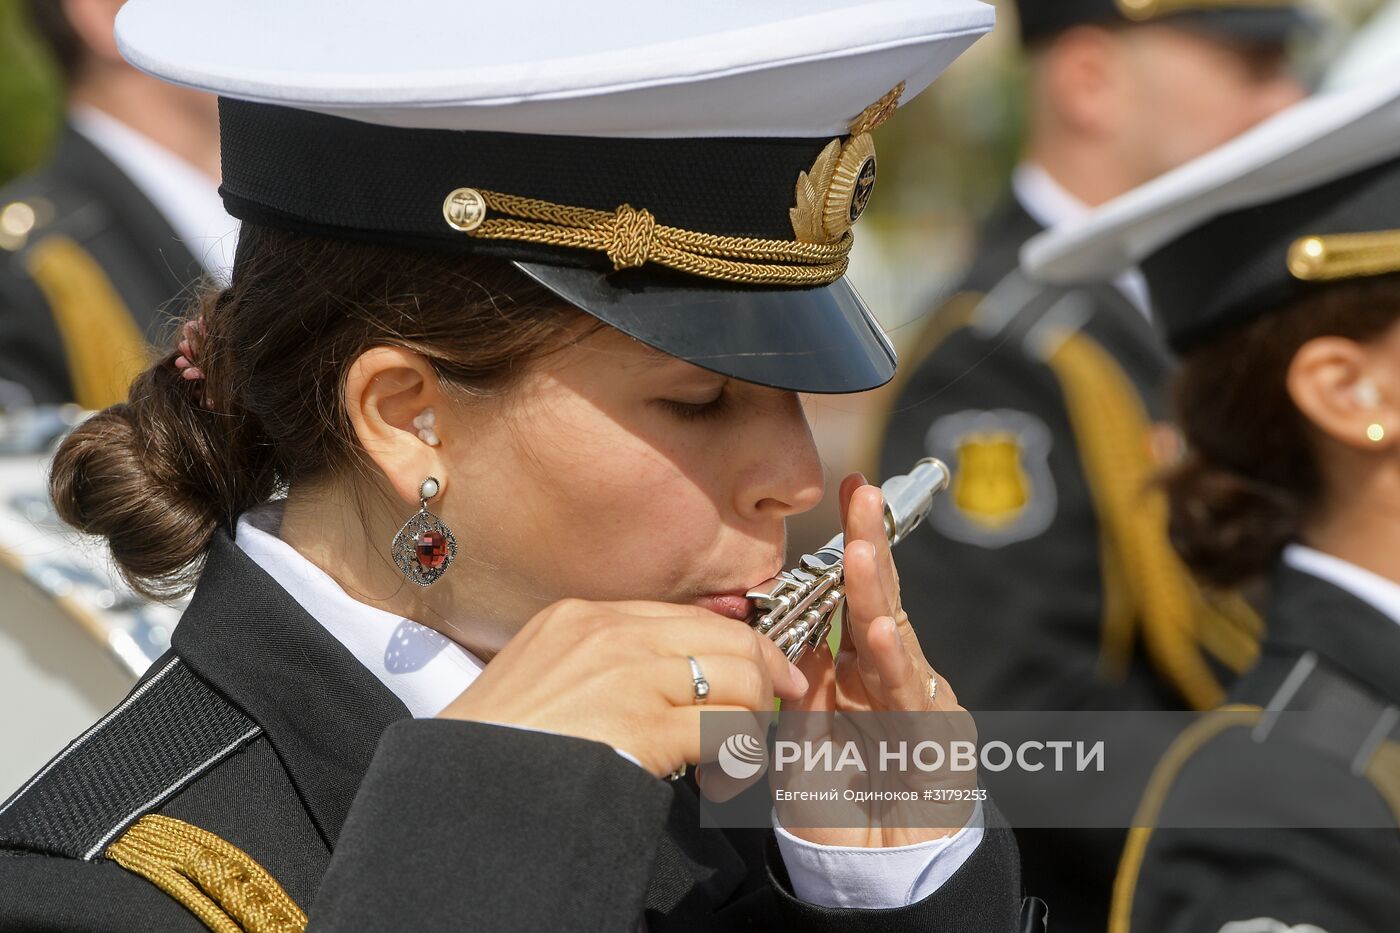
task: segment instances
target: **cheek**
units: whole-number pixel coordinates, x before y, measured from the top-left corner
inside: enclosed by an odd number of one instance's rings
[[[500,564],[533,578],[532,587],[554,599],[568,596],[603,600],[660,599],[687,594],[686,581],[694,575],[696,554],[709,554],[723,527],[714,503],[675,462],[586,403],[562,401],[518,433],[509,494],[494,506],[496,527],[511,529],[501,543]]]
[[[1169,163],[1163,168],[1171,168],[1197,157],[1226,142],[1257,122],[1259,89],[1238,69],[1223,67],[1220,62],[1185,57],[1162,70],[1154,81],[1153,106],[1147,112],[1155,115],[1156,136]]]

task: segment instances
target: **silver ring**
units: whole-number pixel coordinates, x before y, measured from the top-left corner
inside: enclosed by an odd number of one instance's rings
[[[687,656],[692,676],[694,703],[700,705],[706,704],[710,691],[710,684],[704,676],[698,663],[693,656]]]
[[[927,691],[928,699],[933,702],[936,698],[939,682],[935,676],[930,675]]]

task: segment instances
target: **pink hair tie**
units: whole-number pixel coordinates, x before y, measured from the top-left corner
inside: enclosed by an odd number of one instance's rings
[[[191,381],[198,381],[204,379],[204,372],[199,366],[198,361],[202,340],[205,334],[204,324],[202,318],[184,323],[182,330],[182,338],[177,346],[181,354],[175,361],[176,367],[180,370],[182,378]]]
[[[205,380],[205,374],[199,363],[203,340],[206,334],[203,318],[187,322],[182,327],[182,338],[178,345],[180,354],[174,362],[183,379],[194,383]],[[212,410],[212,400],[207,390],[201,394],[200,404],[205,409]]]

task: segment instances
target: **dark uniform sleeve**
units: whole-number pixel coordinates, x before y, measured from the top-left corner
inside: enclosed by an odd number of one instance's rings
[[[68,378],[67,364],[60,337],[47,302],[25,270],[23,252],[0,251],[0,408],[18,404],[59,404],[72,401],[73,391]]]
[[[1169,788],[1156,831],[1135,830],[1121,871],[1113,915],[1124,922],[1114,933],[1175,933],[1319,930],[1329,933],[1368,933],[1396,928],[1400,908],[1400,833],[1395,830],[1395,817],[1365,779],[1352,776],[1342,763],[1327,760],[1294,743],[1272,740],[1256,743],[1245,728],[1218,737],[1194,755]],[[1169,828],[1187,821],[1224,828]],[[1389,828],[1280,828],[1312,825],[1381,827]]]
[[[504,933],[541,930],[636,931],[643,915],[674,790],[600,743],[485,724],[407,719],[386,730],[313,896],[302,900],[312,931],[386,931],[470,928]],[[768,869],[751,862],[749,880],[725,903],[681,904],[671,921],[709,930],[749,929],[1010,932],[1017,929],[1019,882],[1014,840],[989,807],[988,828],[977,851],[938,892],[919,903],[895,910],[830,910],[801,902],[792,895],[774,841],[767,842]],[[105,858],[85,860],[0,849],[0,930],[125,933],[204,930],[196,915],[148,880]]]
[[[207,928],[188,910],[151,883],[108,860],[85,861],[0,849],[0,930],[30,933],[141,933],[163,931],[170,933],[207,933]]]
[[[311,912],[310,930],[398,930],[409,915],[421,929],[446,929],[465,921],[473,928],[501,931],[552,929],[630,931],[637,928],[672,793],[667,786],[600,743],[477,724],[414,720],[391,727],[361,788]],[[890,911],[834,910],[807,904],[792,897],[775,843],[768,846],[770,883],[720,911],[715,930],[751,920],[790,930],[975,930],[991,933],[1014,930],[1020,904],[1014,842],[1003,824],[990,826],[979,849],[939,891],[918,904]]]
[[[600,743],[472,723],[420,720],[390,726],[359,791],[310,914],[310,930],[400,930],[408,916],[419,929],[469,928],[498,931],[560,929],[630,931],[638,924],[658,839],[664,827],[671,793],[664,784]]]

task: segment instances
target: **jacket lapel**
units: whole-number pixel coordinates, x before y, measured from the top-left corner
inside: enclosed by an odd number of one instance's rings
[[[235,545],[226,530],[216,532],[196,594],[172,638],[174,650],[192,669],[262,727],[327,844],[333,846],[383,731],[394,721],[409,716],[407,708],[273,580]]]
[[[1336,669],[1361,681],[1392,703],[1400,705],[1400,624],[1368,603],[1335,585],[1282,563],[1275,574],[1264,650],[1294,655],[1313,650]]]

